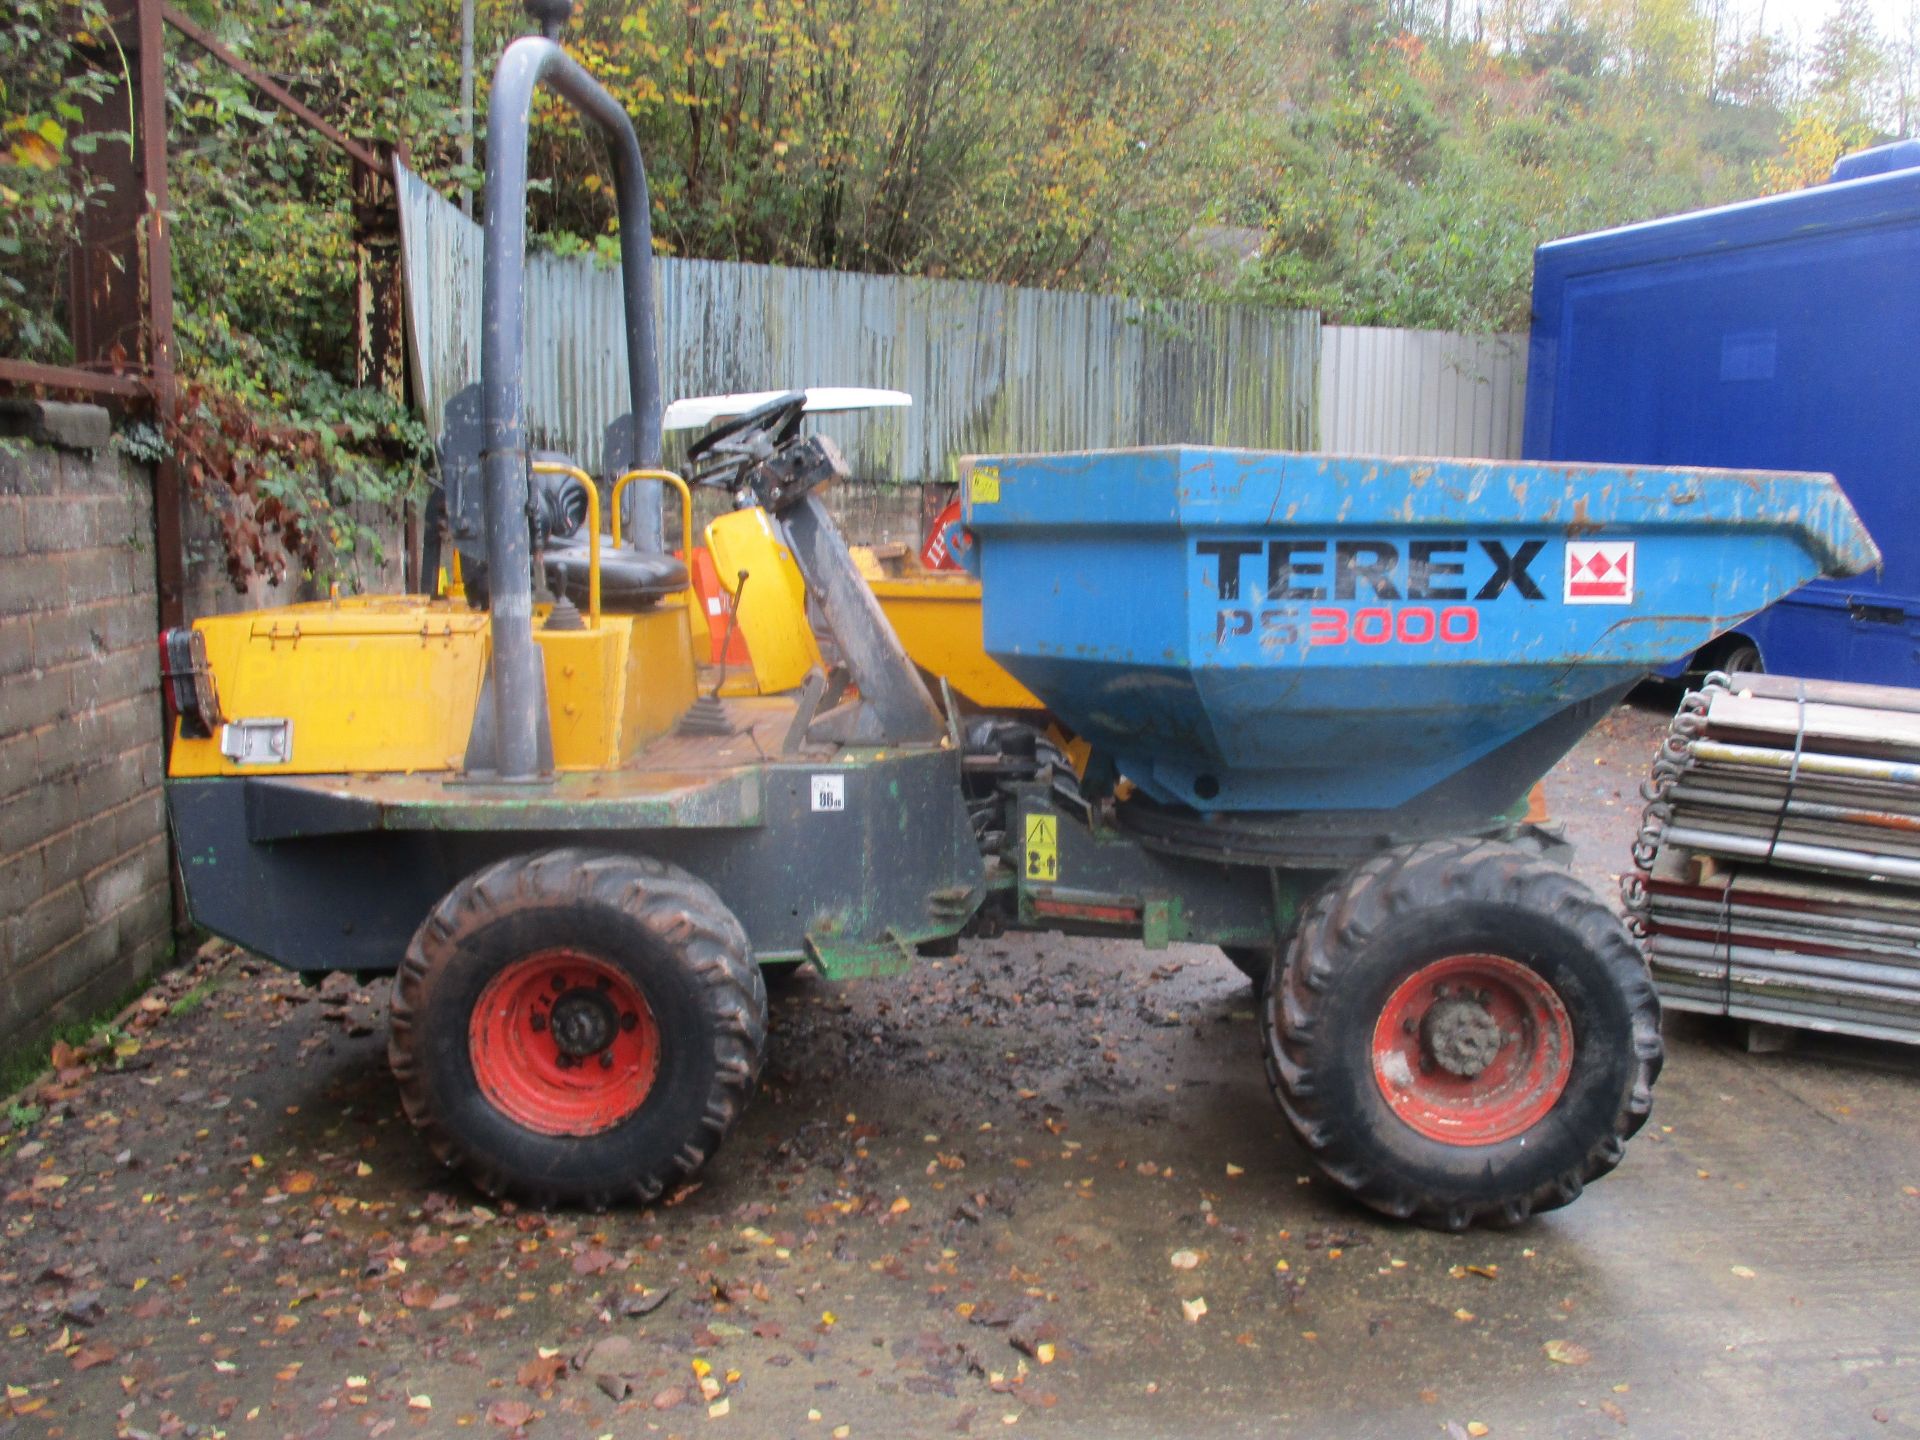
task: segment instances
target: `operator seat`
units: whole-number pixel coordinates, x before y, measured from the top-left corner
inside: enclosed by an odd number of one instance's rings
[[[536,473],[533,477],[534,520],[547,586],[556,597],[563,594],[583,611],[589,604],[590,569],[588,537],[583,526],[589,509],[581,482],[573,476]],[[664,551],[642,551],[626,540],[616,548],[604,534],[601,545],[601,606],[605,613],[635,613],[688,588],[688,571],[684,561]],[[573,465],[570,457],[536,451],[534,458]]]

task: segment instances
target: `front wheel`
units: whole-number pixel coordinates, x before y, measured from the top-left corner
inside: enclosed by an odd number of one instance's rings
[[[545,1206],[648,1202],[704,1164],[745,1107],[758,1074],[766,1032],[766,994],[742,927],[709,887],[688,874],[651,858],[577,849],[557,849],[497,862],[457,885],[420,926],[394,982],[389,1052],[406,1112],[436,1155],[486,1192]]]
[[[1438,1228],[1460,1230],[1478,1222],[1512,1224],[1569,1202],[1621,1160],[1625,1141],[1645,1123],[1662,1057],[1658,1004],[1643,958],[1618,920],[1572,876],[1508,846],[1484,842],[1443,842],[1387,852],[1344,878],[1313,902],[1263,1009],[1269,1076],[1280,1104],[1321,1170],[1342,1189],[1376,1210]]]

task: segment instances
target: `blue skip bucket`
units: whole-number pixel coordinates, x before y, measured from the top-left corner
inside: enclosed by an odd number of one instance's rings
[[[1316,455],[1172,447],[973,459],[966,468],[966,523],[978,540],[986,650],[1153,801],[1209,812],[1393,812],[1420,805],[1478,818],[1503,812],[1631,685],[1816,576],[1853,576],[1877,565],[1880,554],[1832,477],[1808,474]]]

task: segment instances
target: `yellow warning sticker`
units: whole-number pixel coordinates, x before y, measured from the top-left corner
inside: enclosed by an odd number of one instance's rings
[[[1059,880],[1057,844],[1057,816],[1035,814],[1025,817],[1025,875],[1027,879],[1051,882]]]
[[[1000,498],[1000,473],[996,466],[977,466],[971,474],[970,496],[975,505],[997,503]]]

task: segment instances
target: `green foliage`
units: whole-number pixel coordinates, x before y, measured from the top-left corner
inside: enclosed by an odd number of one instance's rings
[[[119,57],[94,41],[104,14],[99,0],[15,0],[0,26],[0,354],[64,362],[71,357],[60,305],[48,303],[48,294],[61,274],[65,252],[86,206],[100,202],[100,191],[76,185],[67,167],[70,156],[90,153],[102,144],[130,144],[127,132],[73,134],[90,110],[113,94]]]
[[[191,491],[219,522],[226,544],[229,571],[237,588],[258,574],[278,582],[290,574],[322,582],[343,577],[356,554],[380,562],[379,520],[424,497],[431,437],[406,407],[381,392],[349,386],[289,349],[236,329],[224,314],[186,310],[178,317],[182,362],[179,408],[167,425],[167,439]]]

